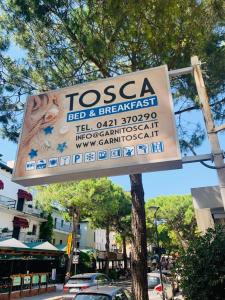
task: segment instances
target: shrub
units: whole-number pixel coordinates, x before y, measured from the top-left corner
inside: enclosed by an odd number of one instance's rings
[[[194,238],[187,250],[180,258],[178,262],[178,270],[181,276],[181,286],[183,290],[183,293],[187,300],[221,300],[225,299],[225,227],[220,225],[213,229],[209,229],[205,235]]]

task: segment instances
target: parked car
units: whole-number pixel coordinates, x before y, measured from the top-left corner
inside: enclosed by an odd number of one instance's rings
[[[130,293],[127,289],[123,287],[109,286],[105,286],[101,287],[92,287],[78,293],[76,295],[73,300],[133,300],[133,299]]]
[[[149,300],[160,300],[162,299],[162,295],[163,289],[162,291],[162,286],[160,278],[160,273],[158,272],[152,272],[147,274],[148,282],[148,290]],[[172,300],[174,299],[173,286],[171,282],[167,279],[165,275],[162,275],[163,281],[163,286],[166,299],[167,300]]]
[[[72,276],[64,286],[63,289],[64,293],[73,294],[75,294],[80,291],[90,287],[93,286],[108,284],[111,282],[109,278],[109,277],[104,274],[100,273],[85,273],[83,274],[79,274]],[[68,295],[64,295],[63,298],[69,300],[70,298],[70,296]]]

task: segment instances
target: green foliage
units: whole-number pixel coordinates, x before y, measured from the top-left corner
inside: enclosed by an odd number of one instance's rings
[[[224,108],[224,89],[225,75],[223,71],[225,66],[224,53],[224,1],[202,1],[188,0],[184,1],[170,0],[157,1],[153,0],[135,1],[101,1],[97,0],[85,1],[70,0],[36,1],[5,0],[1,2],[0,31],[1,29],[0,52],[8,49],[10,40],[20,49],[24,50],[22,59],[9,58],[5,52],[1,55],[2,73],[2,84],[0,92],[3,96],[0,103],[0,121],[2,125],[2,135],[15,141],[18,136],[21,118],[17,116],[23,109],[24,95],[71,85],[82,82],[104,77],[112,76],[163,64],[168,64],[169,69],[181,68],[190,65],[190,57],[197,54],[205,63],[206,81],[215,120],[223,121],[225,117]],[[182,112],[200,108],[191,76],[184,77],[171,81],[175,103],[178,117]],[[202,142],[204,136],[199,124],[193,125],[185,122],[179,117],[177,121],[180,138],[193,146]]]
[[[78,267],[77,269],[78,273],[84,273],[93,272],[94,270],[94,260],[93,254],[80,251],[79,254],[79,262]]]
[[[219,226],[214,229],[209,229],[205,235],[196,237],[192,240],[185,254],[182,255],[179,260],[179,272],[181,276],[181,284],[185,298],[188,300],[220,300],[224,299],[225,291],[225,230],[224,226]]]
[[[84,194],[82,189],[80,189],[80,185],[83,185],[82,181],[78,182],[69,182],[57,184],[53,184],[46,186],[37,186],[36,188],[38,192],[35,196],[35,199],[39,207],[40,207],[45,211],[52,212],[53,209],[57,209],[64,218],[68,220],[70,219],[69,212],[69,207],[79,207],[81,217],[85,217],[88,210],[87,202]]]
[[[170,196],[160,196],[153,199],[149,199],[146,203],[147,226],[148,230],[147,231],[151,242],[155,242],[155,229],[153,224],[154,222],[154,211],[149,207],[154,206],[158,206],[157,219],[163,221],[163,225],[162,223],[158,225],[159,237],[160,242],[161,246],[165,248],[169,251],[176,251],[179,249],[186,249],[191,239],[195,236],[196,230],[196,223],[192,201],[191,195],[172,195]]]
[[[122,198],[123,198],[120,204],[118,212],[118,216],[115,220],[114,224],[114,228],[120,235],[125,236],[128,238],[131,236],[131,207],[132,209],[131,197],[130,193],[126,192],[122,192]]]
[[[46,186],[40,186],[36,187],[38,192],[35,197],[35,199],[39,206],[45,211],[51,212],[54,207],[59,207],[59,212],[64,215],[65,218],[69,219],[68,208],[72,206],[79,207],[81,218],[88,218],[94,228],[104,228],[108,227],[121,233],[125,233],[129,231],[129,215],[131,211],[131,203],[130,196],[124,192],[122,188],[112,183],[112,181],[106,178],[101,178],[97,179],[82,180],[78,182],[70,182],[59,184],[54,184]]]
[[[127,216],[131,211],[131,202],[129,196],[124,192],[122,188],[112,183],[111,179],[105,178],[101,178],[99,179],[92,179],[80,181],[78,188],[79,192],[77,193],[84,197],[87,204],[87,211],[86,209],[87,216],[91,223],[93,227],[98,228],[108,228],[123,232],[122,226],[123,218]]]
[[[53,219],[51,215],[52,214],[48,214],[47,221],[42,223],[41,222],[40,231],[39,238],[45,240],[50,241],[48,242],[52,242],[53,228]]]

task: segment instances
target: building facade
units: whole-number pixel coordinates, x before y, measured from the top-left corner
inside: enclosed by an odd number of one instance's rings
[[[67,243],[69,233],[72,231],[72,227],[71,222],[66,221],[57,209],[53,209],[52,217],[53,219],[53,234],[52,241],[53,245],[66,245]]]
[[[218,186],[209,186],[207,187],[192,188],[191,191],[195,213],[198,228],[202,233],[206,232],[208,228],[213,228],[217,224],[225,224],[225,214],[221,195],[220,190]]]
[[[41,223],[47,221],[42,211],[37,208],[34,203],[32,194],[27,189],[22,186],[11,181],[12,168],[8,166],[4,163],[0,161],[0,211],[1,215],[0,222],[0,239],[7,238],[15,238],[23,242],[28,242],[40,239],[39,238],[40,227]]]
[[[47,220],[47,215],[35,206],[32,194],[35,194],[35,190],[31,191],[20,185],[11,181],[12,172],[13,168],[0,161],[0,211],[1,215],[0,222],[0,240],[6,238],[16,238],[16,239],[26,243],[31,242],[36,242],[41,241],[39,237],[41,224]],[[93,229],[88,221],[83,221],[78,224],[76,242],[76,249],[92,249],[103,252],[105,251],[106,237],[106,229]],[[63,208],[56,203],[53,207],[52,215],[53,221],[53,229],[52,244],[56,246],[67,246],[68,236],[72,231],[72,226],[71,222],[67,221],[62,214]],[[110,252],[116,252],[117,250],[115,236],[115,232],[110,232]]]
[[[79,243],[80,249],[86,249],[91,248],[100,251],[105,251],[106,237],[106,230],[104,229],[93,229],[88,221],[82,221],[84,222],[80,222],[80,238]],[[110,241],[110,251],[114,252],[116,249],[116,245],[115,236],[116,236],[115,232],[110,232],[110,237],[109,235]]]

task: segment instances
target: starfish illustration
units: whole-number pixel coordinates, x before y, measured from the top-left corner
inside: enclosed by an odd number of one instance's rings
[[[62,152],[60,153],[65,152],[63,151],[67,148],[67,144],[65,141],[64,143],[58,144],[57,147],[57,151]]]
[[[38,150],[31,149],[31,151],[29,153],[30,159],[32,159],[37,156],[38,156]]]
[[[53,126],[49,126],[43,129],[43,130],[45,134],[45,135],[52,134],[52,132],[54,128]]]

